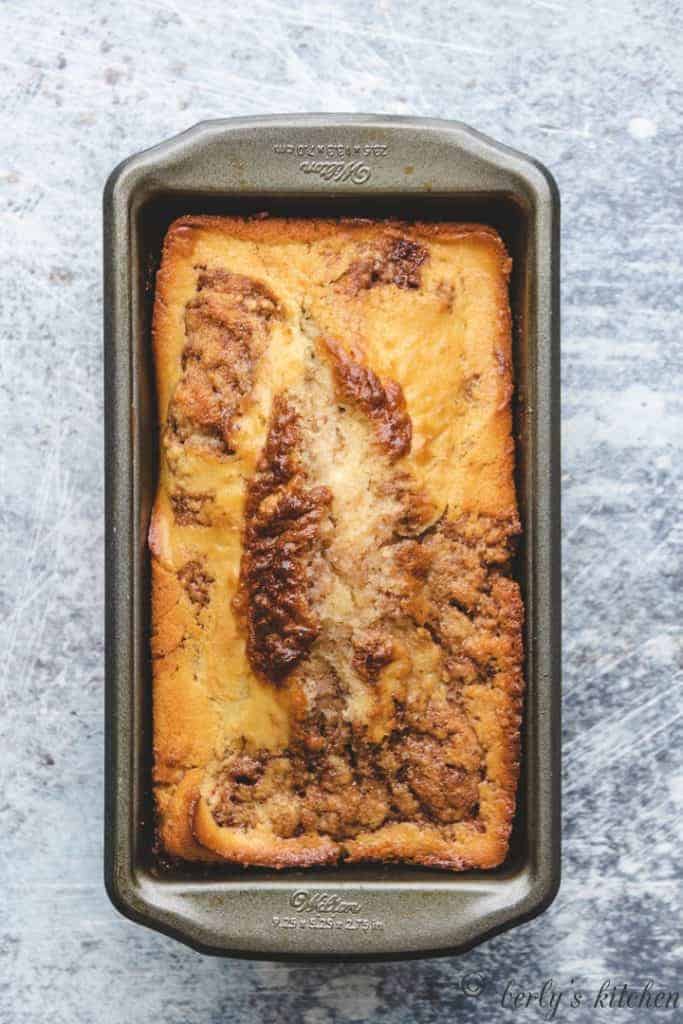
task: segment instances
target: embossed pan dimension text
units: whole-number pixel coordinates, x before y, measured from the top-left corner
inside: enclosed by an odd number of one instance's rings
[[[386,958],[454,953],[541,912],[552,899],[559,883],[559,655],[558,230],[558,198],[551,177],[533,161],[456,123],[389,117],[304,115],[208,122],[127,161],[111,174],[104,196],[107,566],[106,886],[113,902],[125,915],[212,954],[264,958]],[[517,399],[518,479],[524,534],[517,570],[528,612],[525,636],[527,692],[518,812],[508,861],[495,871],[454,874],[387,864],[287,872],[162,866],[155,857],[150,783],[151,737],[149,638],[149,566],[145,543],[157,463],[154,399],[149,342],[152,284],[166,227],[178,216],[189,213],[262,214],[483,221],[499,230],[514,260],[511,294],[516,331],[514,354]]]
[[[347,182],[354,185],[365,185],[373,176],[373,162],[385,157],[390,153],[389,144],[356,141],[346,143],[340,142],[318,143],[312,141],[306,142],[296,142],[274,143],[272,149],[275,157],[288,157],[298,161],[298,169],[302,174],[318,176],[321,180],[342,183]]]
[[[356,931],[366,932],[383,930],[385,926],[382,920],[362,916],[362,904],[360,900],[347,899],[336,893],[323,890],[296,890],[289,898],[289,904],[294,914],[285,915],[275,914],[272,919],[273,926],[282,929]]]

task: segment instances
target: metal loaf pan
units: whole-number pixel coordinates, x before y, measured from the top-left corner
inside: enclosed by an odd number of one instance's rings
[[[558,286],[559,199],[552,177],[534,161],[455,122],[383,116],[299,115],[211,121],[124,162],[110,176],[104,194],[107,578],[106,611],[106,886],[113,902],[127,917],[179,938],[201,951],[225,955],[272,958],[389,958],[458,952],[545,909],[558,890],[560,867],[560,608]],[[526,602],[526,701],[518,811],[508,861],[496,871],[458,874],[391,865],[281,872],[222,868],[168,868],[155,860],[151,787],[151,677],[149,655],[149,562],[145,536],[155,487],[158,450],[150,338],[153,284],[165,229],[182,213],[262,213],[272,214],[380,217],[482,221],[498,228],[511,254],[519,492],[524,534],[516,568]]]

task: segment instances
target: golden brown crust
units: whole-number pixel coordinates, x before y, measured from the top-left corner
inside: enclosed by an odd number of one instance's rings
[[[155,778],[160,842],[166,853],[179,858],[283,867],[362,860],[405,861],[456,870],[493,867],[505,858],[515,805],[522,691],[522,598],[509,570],[512,543],[519,530],[513,479],[511,333],[507,286],[510,262],[497,233],[482,225],[191,217],[174,222],[167,235],[157,283],[153,331],[163,455],[152,526]]]

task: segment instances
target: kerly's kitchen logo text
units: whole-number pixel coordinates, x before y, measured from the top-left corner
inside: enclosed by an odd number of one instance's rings
[[[358,912],[361,908],[361,904],[357,901],[345,900],[337,894],[315,890],[311,891],[303,890],[297,890],[291,896],[289,901],[291,906],[299,913],[310,912],[316,912],[330,914],[345,914]]]
[[[505,984],[500,1000],[500,1007],[520,1012],[534,1010],[545,1020],[570,1019],[571,1011],[579,1008],[592,1009],[596,1017],[600,1010],[636,1009],[641,1010],[676,1010],[679,1005],[680,992],[657,986],[651,978],[643,984],[636,985],[605,978],[596,989],[577,987],[577,979],[572,978],[570,985],[558,985],[554,979],[546,979],[537,987],[530,989],[510,980]],[[567,1011],[567,1016],[558,1017],[559,1011]]]

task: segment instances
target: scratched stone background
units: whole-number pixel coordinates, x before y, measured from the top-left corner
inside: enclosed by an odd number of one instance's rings
[[[3,113],[0,420],[1,628],[0,1020],[9,1024],[163,1021],[172,1024],[208,1022],[473,1021],[541,1019],[538,1008],[515,1012],[498,1006],[507,980],[535,992],[545,978],[591,991],[605,978],[681,989],[681,823],[683,819],[681,696],[682,309],[681,300],[681,5],[670,0],[444,2],[440,0],[345,0],[292,4],[283,0],[99,2],[92,0],[7,0],[0,9],[0,107]],[[564,757],[564,877],[560,894],[548,913],[458,958],[380,965],[286,965],[213,961],[123,919],[110,906],[102,885],[103,620],[103,506],[101,192],[107,173],[123,158],[208,117],[308,110],[381,112],[458,118],[543,160],[558,179],[563,201]],[[562,1008],[556,1020],[645,1019],[648,1012]],[[475,969],[487,979],[479,1000],[460,994],[460,978]]]

